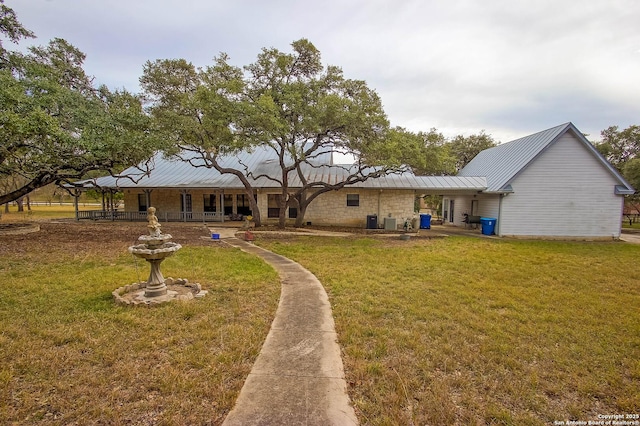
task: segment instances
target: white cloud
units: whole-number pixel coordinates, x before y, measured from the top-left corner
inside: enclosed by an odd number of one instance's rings
[[[102,83],[135,91],[144,61],[179,56],[203,66],[221,51],[229,53],[234,63],[241,65],[252,62],[263,46],[288,50],[290,42],[305,36],[321,50],[324,63],[341,66],[348,78],[363,79],[379,92],[392,123],[414,130],[427,130],[434,126],[447,135],[474,133],[483,129],[504,141],[572,120],[583,131],[595,135],[610,125],[639,124],[640,74],[640,34],[635,21],[640,14],[640,3],[635,0],[539,0],[535,2],[516,0],[433,0],[331,0],[319,2],[241,0],[230,2],[155,0],[112,0],[108,2],[79,2],[72,0],[6,0],[6,5],[15,9],[22,23],[37,33],[40,44],[53,37],[64,37],[88,54],[87,69]]]

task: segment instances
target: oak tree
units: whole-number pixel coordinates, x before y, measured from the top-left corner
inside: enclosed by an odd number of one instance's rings
[[[0,193],[0,205],[21,198],[35,189],[52,183],[69,184],[84,177],[91,171],[114,173],[149,158],[158,147],[158,140],[150,130],[151,120],[144,112],[140,99],[124,90],[111,91],[106,86],[94,87],[93,80],[83,69],[85,54],[63,39],[55,38],[47,46],[30,47],[26,53],[2,49],[2,60],[0,64],[0,180],[10,180],[21,184]],[[1,3],[0,29],[12,42],[33,35],[20,25],[12,11]]]
[[[323,66],[319,51],[306,38],[292,42],[292,53],[285,53],[273,48],[262,50],[255,62],[242,68],[230,65],[227,56],[223,54],[216,58],[213,66],[201,69],[183,60],[160,60],[146,63],[141,81],[142,87],[150,102],[153,115],[181,152],[189,152],[189,159],[195,164],[204,164],[221,172],[234,174],[243,182],[255,217],[259,212],[254,200],[252,182],[257,179],[269,179],[279,188],[278,206],[280,226],[284,226],[288,207],[297,207],[296,227],[302,225],[307,206],[321,194],[373,178],[408,169],[407,160],[422,149],[417,140],[401,129],[391,129],[379,97],[364,81],[345,78],[339,66]],[[221,160],[226,156],[258,148],[269,151],[277,163],[277,173],[265,173],[242,165],[231,169],[223,167]],[[348,164],[336,164],[318,160],[338,151],[354,160]],[[313,177],[328,174],[340,177],[331,181]],[[309,173],[322,167],[323,173]],[[197,155],[199,162],[193,161],[193,153]]]

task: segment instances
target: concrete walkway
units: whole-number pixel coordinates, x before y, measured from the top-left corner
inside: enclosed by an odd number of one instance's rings
[[[234,407],[222,425],[357,425],[358,421],[347,394],[342,361],[330,305],[326,292],[316,277],[297,263],[234,237],[236,230],[215,228],[225,242],[246,252],[259,256],[276,269],[282,282],[281,295],[276,315],[261,351],[241,391]]]

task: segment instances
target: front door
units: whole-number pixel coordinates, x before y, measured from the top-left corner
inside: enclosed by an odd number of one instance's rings
[[[451,201],[447,198],[444,198],[442,204],[442,215],[444,222],[448,222],[449,218],[449,201]]]
[[[192,218],[192,201],[191,194],[187,193],[183,193],[182,195],[181,193],[181,212],[183,216],[183,220],[191,220]]]

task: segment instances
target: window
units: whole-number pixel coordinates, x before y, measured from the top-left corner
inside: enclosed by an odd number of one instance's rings
[[[237,204],[237,212],[238,214],[247,215],[251,215],[252,213],[250,206],[249,197],[245,194],[237,194],[236,198]]]
[[[359,206],[359,194],[347,194],[347,206],[352,206],[356,207]]]
[[[231,194],[224,194],[223,200],[224,210],[224,214],[227,215],[231,215],[233,212],[233,195]]]
[[[138,211],[142,212],[146,212],[148,207],[147,204],[147,194],[138,194]]]
[[[289,218],[297,218],[298,213],[298,209],[295,207],[290,207],[289,210]]]
[[[192,212],[192,201],[191,194],[184,194],[184,198],[182,193],[181,195],[180,193],[181,207],[181,212]]]
[[[216,194],[204,194],[204,209],[203,207],[204,212],[215,212],[216,210]]]
[[[278,218],[279,216],[279,203],[281,199],[281,194],[268,194],[268,218]]]

